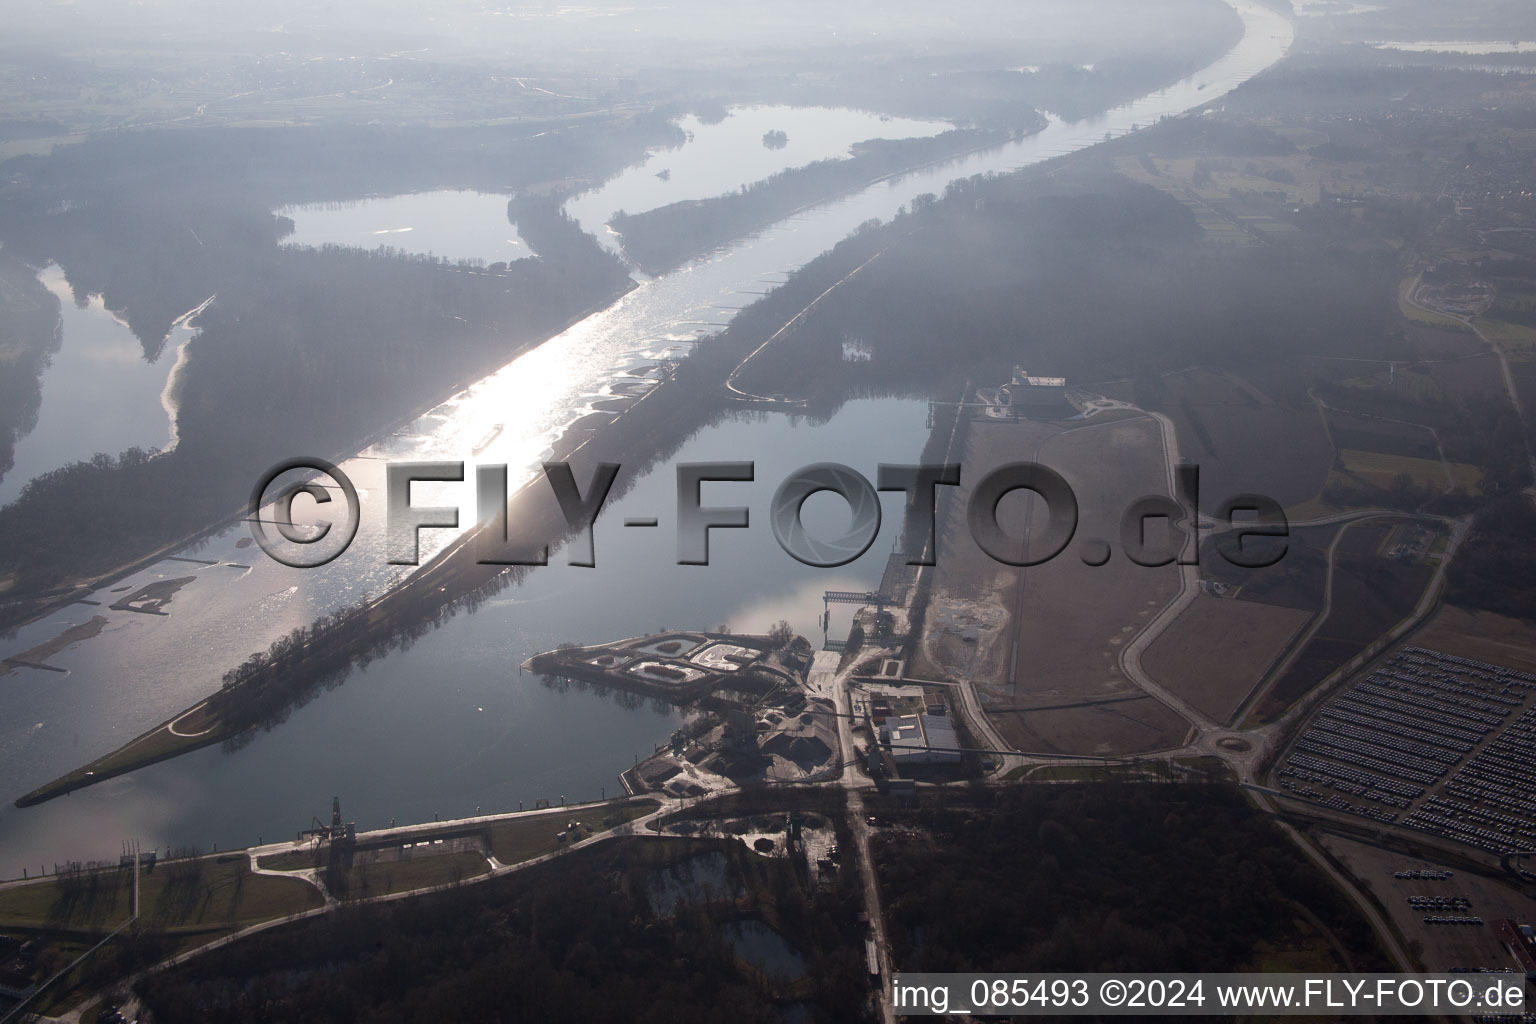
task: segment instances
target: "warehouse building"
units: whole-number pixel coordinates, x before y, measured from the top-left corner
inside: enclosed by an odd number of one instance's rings
[[[889,748],[892,760],[898,765],[958,763],[961,759],[958,737],[951,718],[926,714],[910,714],[888,718],[881,730],[881,742]]]

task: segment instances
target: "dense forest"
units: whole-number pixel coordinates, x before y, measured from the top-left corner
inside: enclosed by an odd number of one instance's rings
[[[183,132],[145,131],[98,137],[47,155],[7,160],[0,188],[0,237],[9,253],[37,267],[48,260],[59,263],[77,296],[101,293],[105,306],[128,322],[152,359],[175,319],[210,296],[250,276],[291,226],[270,212],[281,206],[441,188],[476,188],[490,192],[553,195],[549,183],[568,189],[615,174],[651,147],[681,143],[683,134],[659,112],[602,124],[551,122],[500,128],[440,129],[370,127],[223,129]]]
[[[894,829],[878,833],[874,849],[895,961],[905,972],[1122,972],[1302,970],[1386,970],[1389,965],[1367,922],[1349,901],[1277,828],[1230,786],[1097,783],[988,789],[974,792],[967,804],[927,799],[914,810],[879,812],[883,824],[920,828],[915,837]],[[1323,928],[1341,943],[1351,962],[1338,964]]]
[[[896,140],[874,139],[855,144],[848,158],[823,160],[780,172],[733,192],[709,199],[681,201],[638,214],[616,213],[609,225],[621,234],[624,251],[651,275],[669,270],[692,257],[786,218],[800,209],[890,175],[1005,141],[1007,134],[998,131],[954,130],[933,137]],[[1043,126],[1043,121],[1032,126],[1033,131]]]
[[[762,858],[735,841],[622,839],[502,879],[401,902],[354,907],[259,935],[143,981],[137,989],[158,1022],[294,1022],[534,1022],[619,1019],[672,1024],[779,1024],[787,1012],[803,1013],[805,1021],[854,1022],[866,1019],[867,992],[857,920],[860,889],[855,871],[847,869],[833,890],[808,890],[787,858]],[[806,961],[801,981],[776,980],[740,958],[729,936],[733,921],[760,920],[779,933]],[[703,857],[724,859],[722,878],[670,909],[651,898],[662,875],[688,879]]]
[[[1066,181],[1036,175],[954,181],[942,197],[927,197],[887,225],[872,226],[859,248],[879,257],[817,305],[816,314],[756,360],[738,383],[761,393],[806,394],[807,382],[820,382],[828,394],[854,387],[907,391],[952,390],[966,378],[1003,380],[1015,364],[1077,380],[1133,377],[1145,366],[1162,371],[1196,363],[1265,369],[1280,398],[1304,399],[1308,380],[1294,368],[1294,356],[1320,352],[1380,356],[1391,347],[1388,329],[1395,278],[1390,259],[1325,245],[1230,249],[1204,244],[1190,211],[1165,193],[1114,175],[1083,174]],[[868,362],[844,363],[843,344],[856,339],[872,354]],[[829,268],[816,274],[824,283],[838,280]]]
[[[59,325],[60,307],[58,299],[41,284],[32,269],[4,252],[0,254],[0,478],[14,465],[14,444],[35,427],[41,401],[40,377],[60,343]]]
[[[299,130],[163,137],[149,132],[61,149],[55,157],[11,160],[12,180],[0,189],[0,236],[8,254],[34,267],[56,260],[77,297],[98,293],[130,325],[150,359],[158,356],[172,322],[211,295],[217,299],[199,315],[178,389],[178,447],[165,454],[131,450],[65,466],[30,481],[18,499],[0,510],[0,577],[14,577],[0,620],[26,615],[25,600],[82,576],[98,575],[234,515],[267,465],[299,453],[341,456],[393,424],[492,370],[633,286],[622,265],[560,211],[560,193],[520,193],[508,211],[538,255],[495,270],[384,251],[281,247],[291,224],[269,212],[279,199],[357,195],[353,170],[384,190],[445,183],[513,185],[586,170],[616,170],[650,143],[672,140],[673,125],[643,118],[610,134],[557,126],[533,140],[489,131],[450,131],[439,137],[405,130],[361,129],[339,142]],[[40,328],[0,368],[0,388],[19,397],[5,408],[17,431],[35,414]],[[47,339],[57,321],[57,302],[18,271],[19,289],[7,289],[6,317],[26,303],[52,311]],[[284,163],[298,167],[284,180]]]
[[[42,590],[74,575],[98,573],[222,520],[239,509],[266,468],[299,452],[334,457],[356,449],[371,435],[509,361],[518,351],[557,332],[592,307],[632,286],[621,267],[592,243],[590,257],[519,260],[502,273],[482,272],[432,259],[339,249],[251,252],[245,273],[222,284],[218,301],[201,314],[178,390],[178,447],[157,457],[136,450],[67,465],[31,480],[18,499],[0,510],[0,572],[14,572],[27,590]],[[564,222],[571,238],[591,243],[573,222]]]
[[[1455,604],[1536,621],[1536,589],[1531,584],[1536,578],[1536,513],[1527,494],[1513,493],[1502,497],[1478,511],[1471,531],[1448,573],[1447,599]]]

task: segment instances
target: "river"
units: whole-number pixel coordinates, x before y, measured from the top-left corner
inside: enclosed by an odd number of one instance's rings
[[[604,514],[609,525],[629,514],[672,517],[672,465],[718,447],[722,458],[759,460],[759,482],[718,500],[753,506],[758,527],[719,543],[722,558],[706,570],[675,567],[670,529],[634,536],[598,526],[598,569],[553,566],[294,712],[286,724],[231,755],[212,747],[28,810],[0,809],[0,876],[54,860],[114,855],[123,837],[154,845],[246,843],[301,827],[337,793],[361,826],[502,808],[539,797],[595,798],[626,764],[625,751],[642,754],[676,727],[674,717],[632,712],[591,694],[556,694],[515,675],[522,654],[570,639],[600,640],[665,626],[729,625],[756,630],[783,616],[807,631],[821,588],[874,584],[892,539],[888,530],[862,563],[820,572],[789,564],[760,519],[777,480],[803,463],[838,458],[872,475],[875,462],[915,460],[925,434],[920,403],[853,402],[824,426],[795,425],[785,418],[712,426]],[[1293,35],[1285,18],[1252,0],[1232,0],[1245,23],[1245,36],[1226,55],[1178,83],[1082,123],[1054,120],[1037,135],[889,181],[808,211],[639,287],[342,465],[362,492],[362,529],[348,553],[322,569],[290,570],[262,557],[239,527],[153,567],[116,586],[130,589],[158,580],[191,578],[163,616],[124,612],[77,604],[29,625],[0,645],[0,656],[14,656],[100,614],[107,619],[101,632],[47,658],[60,672],[21,668],[0,679],[0,795],[15,796],[125,741],[215,688],[224,670],[295,626],[395,584],[412,570],[384,563],[381,469],[385,460],[444,459],[508,463],[514,476],[532,471],[568,425],[614,394],[647,386],[646,368],[721,325],[784,273],[809,261],[870,218],[884,218],[957,177],[1021,169],[1217,99],[1284,55]],[[473,488],[468,484],[417,494],[417,502],[458,501],[465,523],[473,516]],[[423,559],[452,539],[448,530],[423,533]],[[788,120],[778,126],[794,139],[799,129]]]
[[[40,382],[42,399],[36,426],[16,442],[14,466],[0,481],[0,505],[14,500],[29,480],[53,469],[103,452],[114,455],[130,447],[166,449],[174,442],[174,408],[167,384],[182,346],[194,333],[184,322],[175,327],[154,362],[145,359],[143,346],[127,326],[104,307],[101,296],[91,296],[84,306],[77,306],[62,269],[51,264],[39,274],[39,280],[61,300],[61,346],[44,371]]]

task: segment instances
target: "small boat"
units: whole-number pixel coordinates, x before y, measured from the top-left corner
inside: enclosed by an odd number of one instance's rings
[[[500,436],[504,428],[504,424],[498,423],[482,437],[472,450],[472,454],[478,456],[493,442]]]

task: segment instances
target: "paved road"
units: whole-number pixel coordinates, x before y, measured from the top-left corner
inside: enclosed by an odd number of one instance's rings
[[[869,918],[872,935],[876,945],[882,983],[880,1005],[885,1024],[895,1024],[895,1016],[889,998],[884,995],[893,966],[880,900],[878,882],[870,849],[869,834],[862,794],[856,787],[848,791],[848,814],[859,860],[864,893],[865,910]]]
[[[1373,901],[1356,887],[1309,839],[1276,815],[1276,811],[1269,798],[1261,794],[1248,791],[1252,799],[1264,810],[1271,814],[1278,825],[1313,863],[1332,878],[1339,888],[1350,896],[1384,944],[1400,972],[1409,973],[1414,971],[1413,961],[1399,942],[1396,934],[1382,916]]]
[[[852,279],[886,252],[891,246],[887,245],[821,292],[751,352],[731,371],[725,382],[725,388],[737,398],[758,402],[772,402],[783,404],[805,405],[804,400],[795,400],[763,396],[744,391],[735,385],[736,379],[755,357],[796,325],[823,299],[843,284]]]
[[[1188,702],[1156,682],[1142,667],[1142,657],[1151,644],[1175,621],[1200,593],[1198,565],[1183,565],[1179,567],[1180,591],[1122,649],[1118,659],[1122,670],[1134,683],[1181,716],[1199,733],[1219,728],[1218,724]],[[1170,418],[1163,414],[1139,409],[1160,425],[1165,455],[1167,490],[1168,495],[1176,495],[1176,472],[1180,459],[1175,427]],[[1125,408],[1137,408],[1123,403]]]

